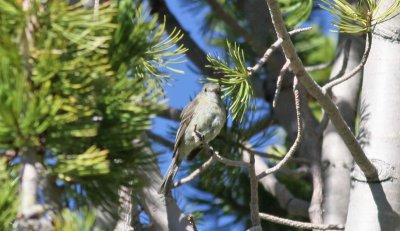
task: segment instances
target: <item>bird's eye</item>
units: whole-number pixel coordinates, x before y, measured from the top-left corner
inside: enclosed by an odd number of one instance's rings
[[[206,89],[205,87],[204,92],[207,92],[207,88]]]

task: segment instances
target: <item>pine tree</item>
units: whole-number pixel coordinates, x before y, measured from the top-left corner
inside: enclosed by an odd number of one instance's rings
[[[167,83],[169,76],[162,72],[164,68],[172,69],[171,64],[180,62],[185,48],[173,46],[182,36],[177,32],[165,35],[163,26],[158,25],[157,18],[149,16],[145,7],[138,1],[110,1],[87,8],[80,3],[70,5],[67,1],[9,0],[0,0],[0,150],[1,154],[0,180],[2,186],[0,190],[0,208],[5,212],[0,215],[1,230],[10,230],[12,226],[17,230],[52,230],[54,224],[57,230],[92,230],[94,221],[93,207],[108,209],[110,204],[118,203],[118,189],[123,186],[136,189],[142,186],[143,182],[137,175],[138,167],[153,161],[155,156],[143,151],[148,145],[142,133],[150,128],[152,118],[163,109],[163,85]],[[115,211],[106,211],[115,216]],[[135,138],[143,141],[134,143]]]

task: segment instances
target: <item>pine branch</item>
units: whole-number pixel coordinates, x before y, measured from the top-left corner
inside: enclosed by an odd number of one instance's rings
[[[154,0],[156,1],[151,1],[152,13],[158,13],[159,17],[158,18],[160,24],[165,23],[162,21],[165,15],[166,23],[166,29],[168,33],[172,33],[177,27],[184,36],[178,43],[180,45],[184,45],[190,52],[187,53],[187,57],[199,68],[204,75],[217,78],[221,77],[221,74],[215,73],[210,69],[205,67],[210,64],[207,60],[207,55],[198,45],[191,37],[189,32],[182,27],[177,18],[173,14],[168,7],[165,0]]]

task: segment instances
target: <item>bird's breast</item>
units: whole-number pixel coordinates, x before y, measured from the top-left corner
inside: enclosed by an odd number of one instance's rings
[[[197,118],[193,118],[192,122],[192,126],[196,125],[197,131],[204,135],[205,142],[209,142],[216,137],[224,125],[225,124],[226,116],[225,110],[222,105],[212,102],[204,107],[202,107],[196,115]]]

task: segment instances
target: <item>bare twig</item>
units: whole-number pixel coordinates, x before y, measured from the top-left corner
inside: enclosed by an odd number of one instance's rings
[[[255,159],[254,154],[250,154],[250,165],[248,171],[249,171],[250,185],[251,193],[250,204],[251,218],[252,226],[255,227],[259,226],[261,224],[259,214],[258,193],[258,180],[256,175],[255,166]]]
[[[242,161],[237,161],[228,159],[224,157],[220,156],[218,152],[214,151],[212,147],[207,145],[206,145],[212,153],[214,156],[215,154],[216,159],[221,162],[227,165],[236,167],[240,167],[249,168],[250,166],[250,164],[246,162]]]
[[[189,221],[192,226],[193,230],[193,231],[197,231],[197,228],[195,222],[194,217],[191,213],[188,218]]]
[[[299,146],[302,139],[303,130],[300,106],[300,100],[298,88],[297,78],[295,75],[293,82],[293,89],[294,93],[295,103],[297,122],[297,136],[293,144],[286,155],[285,156],[278,164],[271,168],[266,170],[258,175],[257,178],[260,179],[268,175],[269,174],[276,172],[280,168],[291,158]]]
[[[259,156],[273,159],[280,160],[282,159],[282,157],[272,154],[261,152],[248,147],[246,145],[242,144],[240,144],[240,147],[247,151],[251,153]],[[290,162],[302,164],[310,164],[310,160],[309,160],[305,158],[298,157],[296,158],[292,158],[287,161]]]
[[[268,5],[274,26],[278,37],[284,39],[281,45],[287,59],[291,60],[291,68],[294,74],[298,77],[300,82],[305,88],[319,103],[324,109],[327,114],[330,118],[335,127],[353,156],[355,161],[368,179],[372,180],[377,178],[378,174],[375,167],[365,154],[357,140],[349,128],[335,105],[331,99],[313,79],[309,75],[305,70],[303,65],[295,50],[294,46],[290,39],[289,35],[287,31],[280,11],[278,2],[275,0],[266,0]]]
[[[290,219],[283,218],[271,215],[270,214],[260,213],[260,217],[263,219],[276,223],[289,226],[292,227],[304,229],[308,229],[327,230],[343,230],[344,226],[343,225],[325,224],[316,224],[304,222],[295,221]]]
[[[183,184],[187,183],[191,181],[196,177],[206,170],[207,169],[216,161],[216,157],[214,155],[211,157],[198,168],[191,173],[191,174],[175,183],[173,187],[178,187]]]
[[[368,58],[371,47],[372,32],[368,32],[367,34],[366,43],[366,48],[364,52],[363,56],[359,65],[352,70],[352,71],[345,75],[341,77],[333,78],[333,80],[329,82],[321,88],[324,93],[333,87],[349,79],[359,72],[361,70],[362,70]]]
[[[280,38],[278,38],[267,50],[264,54],[262,58],[257,62],[257,64],[252,67],[248,67],[249,75],[251,75],[259,70],[268,60],[271,54],[282,44],[283,40]],[[294,34],[310,30],[313,28],[311,27],[307,27],[305,28],[301,28],[295,29],[289,32],[289,35],[294,35]]]
[[[331,61],[331,62],[319,64],[311,66],[306,66],[305,69],[308,73],[309,72],[320,70],[327,68],[332,65],[333,61]]]
[[[272,105],[274,109],[276,106],[276,104],[278,100],[281,88],[282,82],[282,80],[288,70],[290,65],[290,61],[286,61],[282,68],[278,77],[277,76],[277,81],[276,88]]]

